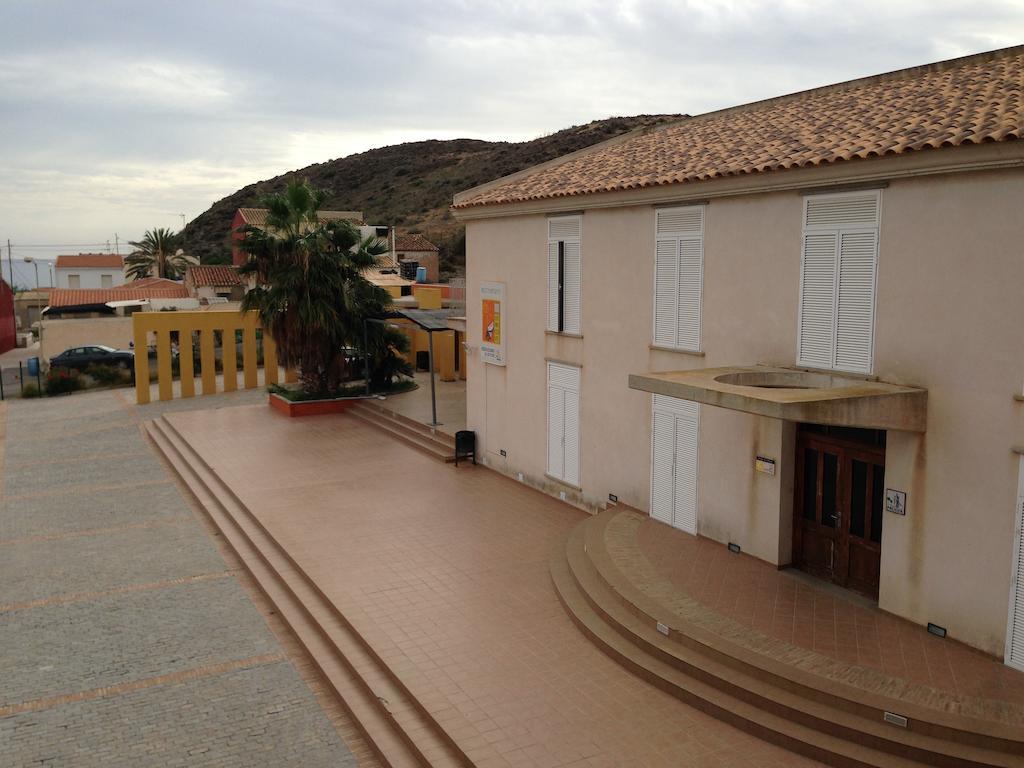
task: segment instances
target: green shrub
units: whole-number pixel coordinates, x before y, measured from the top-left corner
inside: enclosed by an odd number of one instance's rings
[[[80,390],[84,387],[84,383],[79,372],[75,369],[59,368],[51,368],[47,371],[45,389],[47,395],[64,394]]]
[[[41,396],[41,393],[38,386],[34,383],[29,382],[23,385],[21,389],[21,397],[26,399],[31,398],[37,398]]]
[[[85,373],[98,384],[107,386],[123,384],[130,380],[131,375],[129,371],[118,367],[93,363],[86,368]]]

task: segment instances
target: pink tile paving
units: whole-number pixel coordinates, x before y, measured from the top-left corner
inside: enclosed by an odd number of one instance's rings
[[[723,545],[706,539],[693,537],[648,518],[638,527],[637,542],[648,561],[681,590],[707,607],[774,638],[829,656],[839,661],[875,669],[893,677],[959,695],[998,700],[1024,706],[1024,674],[957,642],[932,636],[924,628],[884,612],[855,597],[845,598],[838,591],[816,586],[810,579],[799,577],[751,557],[731,554]]]
[[[481,467],[443,465],[348,415],[288,420],[263,405],[173,414],[169,420],[307,572],[479,766],[807,766],[818,765],[718,721],[657,690],[605,656],[575,628],[559,604],[547,571],[550,551],[585,514]]]

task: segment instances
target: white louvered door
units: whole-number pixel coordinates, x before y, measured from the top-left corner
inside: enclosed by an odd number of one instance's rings
[[[697,206],[657,209],[655,213],[656,240],[654,302],[654,325],[653,340],[655,345],[699,351],[701,342],[701,313],[703,270],[703,242],[704,206]]]
[[[651,516],[695,536],[697,531],[697,489],[699,422],[699,411],[696,403],[655,394],[652,407]]]
[[[1018,496],[1016,500],[1013,569],[1011,586],[1006,648],[1004,658],[1007,664],[1024,671],[1024,457],[1021,457],[1019,464]]]
[[[561,330],[566,333],[581,334],[581,294],[582,282],[581,259],[581,245],[578,240],[574,242],[566,241],[564,245],[563,274],[563,325]]]
[[[548,362],[547,408],[548,442],[547,473],[572,485],[579,485],[580,471],[579,406],[580,368]]]
[[[869,374],[873,368],[873,353],[879,230],[880,191],[868,191],[809,196],[805,198],[797,361],[800,365]]]

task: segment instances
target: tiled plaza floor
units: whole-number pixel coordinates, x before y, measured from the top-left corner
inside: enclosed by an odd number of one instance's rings
[[[156,766],[357,766],[355,759],[264,615],[257,609],[234,564],[227,562],[139,431],[138,417],[162,412],[266,399],[262,391],[134,409],[131,391],[121,390],[1,404],[3,486],[0,501],[0,764],[6,768],[28,766],[129,768]]]
[[[456,713],[467,723],[452,734],[471,756],[495,765],[590,766],[798,767],[816,764],[727,726],[645,683],[605,656],[575,628],[557,600],[548,572],[549,554],[583,513],[481,467],[443,465],[354,418],[343,415],[292,420],[256,406],[171,415],[169,420],[318,584],[441,723],[451,722]]]

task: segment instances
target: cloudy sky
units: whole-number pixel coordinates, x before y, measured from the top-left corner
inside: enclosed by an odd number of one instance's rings
[[[360,3],[322,0],[162,1],[2,0],[0,15],[5,44],[0,49],[0,244],[11,238],[17,269],[22,256],[100,249],[89,245],[138,238],[147,227],[180,225],[240,186],[287,170],[392,143],[429,138],[527,139],[596,118],[643,113],[682,112],[697,113],[843,80],[1024,42],[1024,4],[1017,0],[987,3],[841,0],[687,2],[683,0],[576,1],[373,0]],[[29,267],[20,282],[35,282]]]

